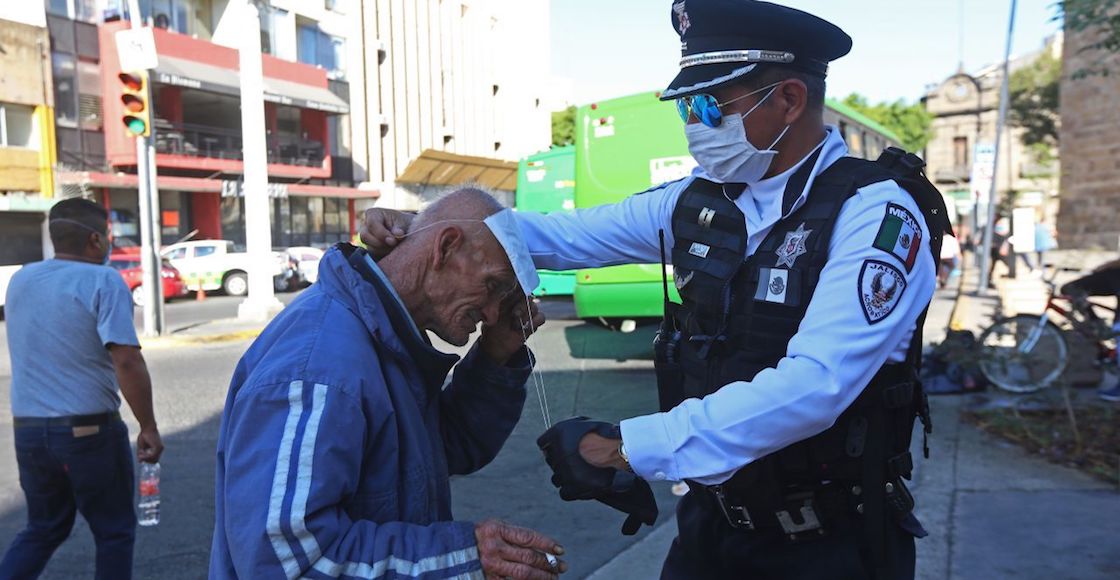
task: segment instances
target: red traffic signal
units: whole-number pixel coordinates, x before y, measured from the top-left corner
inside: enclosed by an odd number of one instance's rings
[[[146,137],[150,136],[150,108],[147,73],[141,72],[129,73],[124,71],[117,76],[122,84],[120,100],[124,109],[122,120],[130,136],[137,137],[141,136]]]

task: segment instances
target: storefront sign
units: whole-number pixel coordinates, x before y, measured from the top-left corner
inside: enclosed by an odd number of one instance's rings
[[[240,180],[223,180],[221,188],[221,198],[244,197],[244,183]],[[288,184],[282,183],[267,183],[268,196],[271,198],[289,198]]]

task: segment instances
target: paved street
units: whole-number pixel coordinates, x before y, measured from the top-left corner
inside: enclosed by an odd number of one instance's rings
[[[213,515],[213,451],[228,379],[247,342],[223,344],[149,349],[146,354],[156,386],[156,407],[167,448],[163,462],[163,521],[157,528],[140,528],[135,568],[138,578],[183,579],[205,577]],[[456,516],[465,520],[497,517],[539,529],[564,543],[573,569],[567,577],[582,578],[594,573],[651,532],[647,529],[631,539],[618,534],[622,516],[596,503],[564,504],[548,482],[548,472],[533,441],[544,428],[538,401],[531,390],[522,421],[497,459],[481,472],[453,481]],[[543,305],[551,320],[530,342],[540,359],[539,367],[548,395],[548,405],[554,420],[580,413],[613,420],[654,410],[656,402],[649,350],[652,327],[642,327],[630,334],[615,333],[573,319],[572,307],[566,301],[550,301]],[[22,524],[25,515],[12,449],[8,395],[10,372],[6,355],[0,365],[0,464],[8,468],[0,471],[0,545],[6,546]],[[92,573],[93,541],[80,517],[72,538],[59,549],[44,578],[89,577]],[[215,297],[200,304],[190,301],[171,304],[167,312],[172,326],[205,316],[230,317],[236,310],[236,299]],[[929,317],[929,338],[938,339],[952,307],[951,295],[945,292],[936,298]],[[661,547],[638,567],[628,563],[626,577],[645,577],[660,566]],[[670,521],[675,500],[667,484],[655,484],[663,523]],[[671,525],[656,531],[665,542],[672,537]]]
[[[151,349],[145,352],[156,386],[155,405],[167,448],[163,462],[163,521],[156,529],[140,528],[135,568],[138,578],[199,578],[205,575],[213,517],[213,451],[228,379],[247,342]],[[533,441],[544,428],[538,401],[531,391],[522,422],[496,461],[476,475],[456,479],[453,483],[457,518],[474,519],[497,517],[537,528],[563,541],[569,552],[575,578],[586,576],[636,540],[619,535],[622,516],[597,504],[565,504],[558,499]],[[611,420],[654,410],[656,398],[652,383],[652,362],[647,359],[652,330],[648,326],[626,336],[573,320],[571,305],[565,302],[544,304],[552,319],[531,342],[538,357],[553,419],[584,413]],[[0,471],[0,545],[6,546],[22,525],[25,515],[12,448],[8,399],[10,368],[6,354],[0,364],[0,464],[8,468]],[[89,577],[92,573],[93,541],[80,517],[72,538],[56,553],[43,578]],[[167,311],[171,329],[210,317],[223,318],[236,315],[237,299],[215,296],[202,303],[184,301],[170,304]],[[670,519],[674,499],[666,484],[656,488],[663,507],[662,520]],[[133,433],[137,427],[126,412]]]

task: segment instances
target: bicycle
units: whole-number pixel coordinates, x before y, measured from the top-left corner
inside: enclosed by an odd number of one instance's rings
[[[1044,389],[1059,379],[1069,363],[1069,347],[1067,335],[1077,332],[1097,347],[1096,361],[1105,371],[1119,373],[1116,343],[1119,334],[1095,310],[1111,313],[1114,321],[1118,310],[1089,300],[1080,303],[1076,298],[1059,293],[1054,279],[1059,271],[1076,272],[1080,270],[1065,268],[1052,268],[1052,272],[1044,281],[1049,289],[1046,306],[1042,314],[1020,314],[999,319],[983,331],[978,342],[981,349],[979,368],[983,375],[998,388],[1014,393],[1030,393]]]

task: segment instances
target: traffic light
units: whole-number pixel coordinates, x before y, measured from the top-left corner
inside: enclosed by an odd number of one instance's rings
[[[129,135],[135,137],[150,137],[150,109],[147,72],[122,72],[118,76],[122,84],[120,97],[123,108],[122,120]]]

